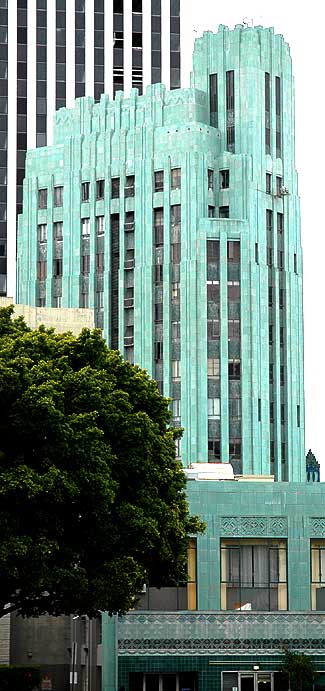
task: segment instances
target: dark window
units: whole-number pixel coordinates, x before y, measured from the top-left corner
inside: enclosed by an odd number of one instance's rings
[[[241,368],[241,363],[239,359],[232,359],[228,361],[228,376],[230,380],[240,380]]]
[[[46,280],[47,276],[47,262],[45,261],[38,261],[37,264],[37,279],[41,281],[42,281]]]
[[[57,278],[60,277],[62,277],[62,260],[61,258],[59,259],[54,259],[53,264],[53,276]]]
[[[276,192],[277,196],[282,196],[282,192],[283,182],[282,177],[278,176],[276,176]]]
[[[276,114],[276,156],[281,158],[281,82],[280,77],[276,77],[275,80]]]
[[[212,169],[208,169],[208,190],[214,191],[214,172]]]
[[[273,231],[273,213],[271,210],[267,209],[266,212],[266,231],[272,233]]]
[[[219,209],[219,218],[229,218],[229,206],[220,206]]]
[[[235,121],[235,112],[234,114],[235,106],[235,101],[234,78],[234,71],[232,70],[226,72],[226,115],[227,137],[227,150],[234,153],[235,149],[235,127],[234,129]]]
[[[210,74],[209,79],[209,89],[210,111],[210,125],[214,127],[218,127],[218,97],[217,93],[218,83],[217,74]]]
[[[239,263],[240,261],[240,242],[238,241],[228,241],[227,246],[227,257],[228,263]]]
[[[211,218],[215,218],[215,207],[210,205],[208,207],[208,217]]]
[[[40,189],[38,192],[38,208],[41,209],[46,209],[47,207],[47,189]]]
[[[57,186],[55,187],[54,188],[54,206],[57,207],[62,207],[63,205],[63,186]]]
[[[271,194],[272,192],[272,176],[270,173],[266,173],[266,192],[267,194]]]
[[[155,306],[154,321],[157,322],[162,322],[163,320],[163,303],[156,303]]]
[[[227,169],[223,170],[220,170],[219,177],[219,183],[220,189],[225,189],[229,188],[229,170]]]
[[[171,170],[171,189],[173,190],[182,188],[181,187],[181,168],[174,168],[172,169]]]
[[[135,191],[135,179],[134,175],[128,175],[130,176],[126,176],[125,195],[125,197],[134,197]]]
[[[104,253],[102,252],[98,253],[96,253],[96,272],[99,273],[103,273],[104,271]]]
[[[112,178],[111,183],[111,195],[112,199],[117,198],[119,198],[120,194],[120,179],[118,178]]]
[[[281,234],[283,233],[284,227],[284,218],[283,213],[277,213],[277,232]]]
[[[88,182],[83,182],[81,186],[82,196],[82,201],[84,202],[89,201],[90,187],[90,183]]]
[[[208,461],[210,461],[214,462],[220,460],[221,456],[221,448],[220,439],[208,439]]]
[[[90,255],[88,254],[86,255],[82,255],[81,258],[81,273],[84,275],[88,275],[90,271]]]
[[[218,263],[219,261],[219,241],[217,240],[207,240],[207,262],[210,263]]]
[[[269,345],[272,345],[273,343],[273,325],[269,325]]]
[[[154,174],[154,190],[155,192],[159,192],[163,191],[164,187],[164,171],[156,171]]]
[[[220,335],[220,321],[215,319],[208,319],[207,322],[207,336],[208,340],[215,340],[219,339]]]
[[[262,399],[258,398],[258,420],[260,423],[261,419],[261,400]]]
[[[298,254],[294,253],[294,271],[295,273],[299,272],[297,270],[297,255]]]
[[[271,151],[271,140],[270,117],[270,75],[267,71],[265,74],[265,153],[270,155]]]
[[[104,199],[105,180],[103,179],[96,181],[96,198],[97,200]]]
[[[259,254],[258,243],[255,243],[255,262],[258,263],[259,263]]]

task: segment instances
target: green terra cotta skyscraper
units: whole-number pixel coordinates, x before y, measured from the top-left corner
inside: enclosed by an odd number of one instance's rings
[[[289,46],[271,29],[236,26],[232,32],[224,25],[196,40],[191,88],[168,92],[161,84],[149,86],[142,97],[134,88],[129,98],[118,92],[114,101],[103,95],[98,104],[89,98],[77,99],[74,110],[62,109],[55,116],[54,145],[31,151],[27,154],[23,212],[19,220],[18,249],[18,302],[41,306],[95,308],[96,322],[111,348],[119,348],[126,358],[145,367],[171,402],[173,424],[185,428],[177,452],[187,472],[190,508],[207,521],[207,534],[189,543],[189,583],[160,590],[148,583],[137,610],[118,620],[103,616],[102,691],[286,691],[279,673],[284,647],[313,654],[318,672],[316,690],[324,689],[325,601],[325,496],[321,483],[306,482],[304,424],[302,264],[299,203],[294,155],[294,86]]]

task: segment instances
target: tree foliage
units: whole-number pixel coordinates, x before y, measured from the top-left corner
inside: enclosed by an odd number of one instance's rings
[[[133,606],[136,594],[147,580],[158,586],[174,583],[185,575],[187,535],[203,530],[202,521],[189,515],[185,492],[185,476],[175,456],[174,440],[179,432],[169,427],[170,416],[168,404],[146,372],[124,360],[117,351],[110,351],[98,331],[83,330],[77,339],[71,333],[57,334],[51,329],[30,330],[21,318],[13,320],[11,307],[0,311],[0,615],[12,610],[27,616],[49,613],[54,615],[75,613],[96,616],[99,610],[126,612]]]
[[[26,667],[20,666],[0,666],[0,691],[32,691],[37,688],[38,688],[41,680],[40,668],[35,666],[30,666]]]
[[[291,691],[312,691],[314,676],[314,667],[312,658],[304,653],[298,653],[294,651],[286,650],[285,653],[285,658],[282,667],[282,672],[287,684],[286,688],[291,689]]]

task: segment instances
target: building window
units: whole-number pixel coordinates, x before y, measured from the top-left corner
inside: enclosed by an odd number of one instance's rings
[[[90,271],[90,255],[88,254],[86,255],[82,255],[81,258],[81,274],[86,275],[88,275]]]
[[[55,222],[53,225],[53,236],[54,240],[58,241],[62,241],[63,237],[63,222]]]
[[[209,205],[208,208],[208,218],[215,218],[215,207],[211,205]]]
[[[209,191],[213,191],[214,189],[214,172],[212,169],[208,169],[208,189]]]
[[[279,176],[276,176],[276,195],[280,197],[282,196],[283,179]]]
[[[90,233],[90,220],[89,218],[85,218],[81,220],[81,233],[82,237],[89,237]]]
[[[218,378],[220,375],[220,360],[217,358],[208,358],[207,366],[207,370],[208,378]]]
[[[220,206],[219,209],[219,218],[229,218],[229,206]]]
[[[235,152],[235,112],[234,114],[235,106],[235,99],[234,76],[234,71],[232,70],[226,72],[226,111],[227,141],[227,150],[233,153]]]
[[[126,198],[130,197],[134,197],[135,191],[135,177],[134,175],[133,175],[126,176],[125,192],[125,196]]]
[[[284,229],[284,218],[283,213],[277,213],[277,232],[280,234],[282,234]]]
[[[171,325],[172,325],[172,335],[171,333],[172,341],[175,342],[179,342],[180,340],[180,321],[173,321]]]
[[[228,362],[228,376],[229,380],[240,380],[241,368],[241,363],[240,359],[230,359]]]
[[[219,262],[219,241],[213,240],[207,240],[207,263],[210,264],[215,264]]]
[[[276,112],[276,157],[281,157],[281,138],[282,140],[281,131],[282,127],[281,126],[281,81],[280,77],[275,77],[275,90]]]
[[[255,261],[258,265],[259,261],[259,250],[258,243],[255,243]]]
[[[271,98],[270,87],[270,75],[267,71],[265,74],[265,153],[270,155],[271,151],[271,132],[270,111]]]
[[[104,199],[105,181],[106,180],[102,179],[96,181],[96,199],[99,200]]]
[[[157,192],[162,192],[164,188],[164,171],[156,171],[154,174],[154,191]]]
[[[220,170],[219,175],[219,185],[220,189],[228,189],[229,187],[229,169],[223,169],[225,170]]]
[[[312,610],[318,610],[325,611],[325,540],[311,540],[311,590]]]
[[[208,319],[207,322],[207,336],[208,340],[215,340],[219,339],[220,335],[220,324],[219,320],[213,319]]]
[[[271,194],[272,192],[272,176],[270,173],[266,173],[266,192],[267,194]]]
[[[172,414],[173,420],[179,421],[181,417],[181,400],[179,399],[173,399],[171,402]]]
[[[134,212],[132,211],[130,212],[126,212],[125,216],[125,220],[124,227],[125,232],[134,232],[135,227],[134,222]]]
[[[81,194],[82,202],[87,202],[89,201],[90,189],[90,184],[87,180],[87,182],[82,182],[81,187]]]
[[[42,281],[46,280],[47,276],[47,261],[38,261],[37,264],[37,279],[40,281]]]
[[[45,243],[47,240],[47,224],[39,224],[37,228],[37,238],[39,243]]]
[[[235,319],[233,320],[228,320],[228,341],[236,341],[240,340],[240,321]]]
[[[240,286],[239,281],[228,281],[227,290],[228,288],[228,299],[230,302],[235,301],[239,301],[240,299]]]
[[[175,243],[171,244],[171,263],[174,264],[179,264],[181,260],[181,246],[180,242]]]
[[[163,342],[159,341],[156,341],[154,345],[155,357],[155,361],[157,362],[162,360],[163,358]]]
[[[96,253],[96,272],[99,273],[103,273],[104,271],[104,253],[102,252],[98,252],[100,253]]]
[[[220,398],[208,398],[208,418],[211,419],[220,419]]]
[[[219,281],[207,281],[207,298],[208,302],[219,303],[220,295]]]
[[[119,198],[120,194],[120,179],[118,178],[112,178],[111,183],[111,198],[114,199]]]
[[[105,217],[103,216],[97,216],[95,220],[96,235],[99,236],[104,235],[105,229]]]
[[[299,272],[297,270],[297,255],[298,254],[294,253],[294,271],[295,273]]]
[[[178,282],[172,282],[171,287],[171,300],[172,304],[180,304],[180,283]]]
[[[47,196],[48,192],[46,187],[45,189],[39,189],[38,192],[38,208],[41,209],[46,209],[47,207]]]
[[[221,448],[220,439],[215,439],[211,438],[209,439],[208,440],[208,462],[213,462],[220,461],[221,457]]]
[[[300,428],[300,405],[297,405],[297,427]]]
[[[176,382],[180,381],[180,360],[172,360],[171,364],[172,368],[172,374],[171,374],[173,383],[174,382]]]
[[[61,258],[59,259],[54,259],[53,264],[53,277],[58,278],[62,277],[62,260]]]
[[[237,241],[229,241],[227,244],[227,259],[228,263],[239,263],[240,261],[240,243]]]
[[[273,214],[272,210],[267,209],[266,212],[266,228],[267,232],[272,233],[273,231]]]
[[[171,170],[171,189],[173,190],[182,188],[181,187],[181,168],[174,168],[172,169]]]
[[[80,294],[80,307],[83,308],[89,308],[89,293],[84,293],[84,292]]]
[[[278,540],[256,540],[234,539],[221,541],[221,610],[230,610],[278,611],[287,609],[287,555],[286,542]]]
[[[160,303],[156,303],[154,306],[154,319],[155,323],[158,323],[163,321],[163,304],[161,301]]]
[[[218,81],[217,74],[209,74],[209,91],[210,113],[210,125],[214,127],[218,127]]]
[[[55,187],[54,188],[54,206],[57,207],[62,207],[63,205],[63,186],[57,186]]]

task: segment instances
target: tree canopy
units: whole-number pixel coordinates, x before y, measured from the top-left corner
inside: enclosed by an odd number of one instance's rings
[[[308,655],[294,651],[286,650],[284,660],[282,667],[282,672],[287,684],[286,688],[288,688],[292,691],[312,691],[314,675],[314,666],[312,658]]]
[[[146,372],[124,360],[118,352],[109,350],[99,331],[83,330],[77,339],[70,333],[58,334],[44,326],[35,331],[28,328],[22,318],[13,319],[13,307],[0,310],[0,616],[14,610],[23,615],[32,616],[43,614],[87,614],[92,618],[102,609],[111,613],[128,611],[134,604],[136,595],[147,581],[159,587],[176,582],[186,574],[186,552],[188,536],[204,529],[198,517],[190,516],[185,492],[186,480],[180,464],[175,458],[175,439],[179,431],[171,428],[168,401],[159,394],[156,384]]]

